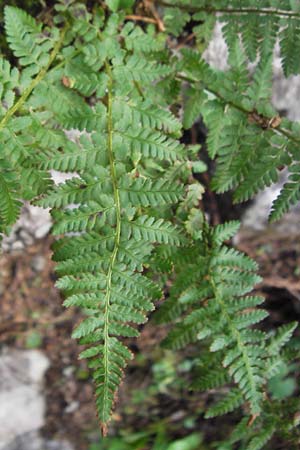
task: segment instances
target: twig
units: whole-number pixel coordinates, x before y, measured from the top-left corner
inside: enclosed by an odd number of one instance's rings
[[[294,18],[300,18],[300,13],[281,9],[269,8],[250,8],[252,7],[244,8],[220,8],[196,6],[184,5],[174,3],[170,3],[164,0],[146,0],[149,1],[153,1],[159,5],[166,7],[174,7],[191,12],[204,12],[211,13],[234,14],[252,14],[271,15],[287,17]]]
[[[176,46],[176,50],[178,50],[185,46],[187,44],[192,40],[194,39],[196,35],[195,33],[192,33],[190,34],[185,38]]]
[[[128,15],[124,18],[127,20],[138,21],[149,23],[152,23],[156,25],[159,29],[159,25],[156,19],[144,16],[138,15]]]
[[[145,5],[147,8],[152,14],[156,21],[158,28],[159,31],[163,32],[166,30],[163,22],[156,10],[154,4],[152,4],[152,2],[148,0],[144,0]]]

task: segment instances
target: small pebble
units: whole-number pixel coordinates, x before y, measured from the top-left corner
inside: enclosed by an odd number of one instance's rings
[[[31,266],[34,271],[39,272],[43,271],[44,267],[45,269],[46,262],[45,258],[41,255],[37,255],[33,257],[31,261]]]
[[[68,366],[64,368],[63,371],[63,375],[67,378],[71,377],[71,376],[74,372],[75,369],[74,366]]]
[[[24,244],[20,241],[16,241],[12,243],[11,248],[14,251],[16,251],[24,249]]]
[[[80,405],[78,401],[72,401],[64,410],[65,413],[70,414],[74,412],[78,409]]]
[[[36,239],[40,239],[46,236],[50,230],[52,224],[49,222],[47,223],[45,223],[41,226],[35,231],[35,237]]]
[[[23,243],[27,246],[29,246],[33,244],[34,243],[34,239],[33,238],[29,233],[27,230],[21,230],[19,234],[20,237]]]

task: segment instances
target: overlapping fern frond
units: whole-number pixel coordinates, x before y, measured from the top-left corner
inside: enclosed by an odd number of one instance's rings
[[[224,241],[235,235],[238,225],[236,221],[211,228],[204,224],[203,236],[193,249],[190,260],[183,267],[180,263],[175,266],[176,277],[170,292],[170,297],[157,314],[157,321],[176,323],[163,343],[167,348],[176,349],[184,348],[191,343],[208,346],[212,355],[207,365],[200,355],[201,369],[194,387],[201,390],[216,388],[233,381],[236,387],[229,390],[229,394],[207,410],[205,415],[209,418],[232,411],[245,403],[249,404],[250,413],[255,417],[263,411],[264,396],[267,380],[273,376],[284,359],[280,359],[280,349],[289,339],[296,326],[295,322],[278,330],[276,337],[271,337],[265,332],[252,327],[260,322],[268,315],[265,310],[258,308],[264,300],[251,292],[260,279],[256,274],[256,263],[248,257],[237,251],[224,245]]]
[[[208,45],[216,20],[222,21],[222,31],[230,52],[234,51],[237,40],[241,39],[244,49],[249,60],[253,62],[264,53],[267,47],[271,53],[277,38],[279,43],[283,69],[286,76],[299,73],[299,58],[295,57],[300,48],[299,30],[300,26],[300,15],[299,4],[296,2],[276,0],[226,0],[206,0],[200,1],[170,0],[163,3],[165,7],[164,15],[168,30],[176,36],[182,32],[186,24],[191,21],[195,24],[193,30],[199,45],[203,48]]]
[[[184,71],[186,77],[199,89],[201,85],[206,95],[202,93],[201,108],[190,121],[194,120],[201,113],[208,128],[207,146],[210,157],[217,160],[217,166],[212,185],[216,192],[221,193],[230,190],[234,190],[234,201],[239,202],[250,199],[260,190],[279,180],[280,172],[285,166],[290,174],[289,180],[273,205],[273,210],[270,216],[271,220],[279,219],[299,199],[298,164],[300,147],[299,126],[284,118],[279,117],[271,104],[272,72],[272,58],[268,52],[263,56],[252,79],[246,68],[246,63],[240,44],[236,43],[234,51],[230,58],[232,69],[224,73],[220,73],[210,68],[203,60],[199,61],[197,53],[190,50],[184,50],[186,61]]]

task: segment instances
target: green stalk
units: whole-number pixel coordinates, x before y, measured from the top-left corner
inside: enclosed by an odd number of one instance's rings
[[[114,200],[116,213],[116,224],[113,250],[110,259],[110,261],[107,273],[107,279],[105,299],[104,320],[104,328],[103,332],[104,350],[103,356],[104,374],[103,388],[104,390],[102,410],[100,417],[103,435],[107,434],[106,417],[108,408],[105,403],[108,401],[109,385],[109,338],[109,325],[110,303],[112,279],[113,270],[120,244],[121,228],[121,209],[119,191],[113,151],[113,131],[112,108],[112,95],[113,83],[110,65],[106,62],[106,70],[108,77],[108,93],[107,116],[107,130],[108,134],[107,139],[107,145],[109,158],[111,178],[113,187]]]

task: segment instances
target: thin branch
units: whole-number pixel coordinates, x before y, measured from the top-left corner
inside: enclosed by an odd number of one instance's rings
[[[179,43],[178,44],[175,48],[177,49],[175,50],[178,50],[184,47],[185,46],[196,37],[196,33],[192,32],[194,33],[192,33],[187,36]]]
[[[296,18],[300,18],[300,13],[285,10],[268,8],[233,8],[221,8],[201,7],[171,3],[163,0],[155,0],[155,4],[156,3],[162,6],[169,7],[174,7],[191,12],[204,12],[211,13],[234,14],[252,14],[271,15]]]
[[[156,19],[144,16],[136,15],[129,15],[125,16],[125,18],[126,20],[139,21],[147,23],[152,23],[158,26],[158,23]]]
[[[150,11],[155,18],[157,23],[158,29],[159,31],[163,32],[166,30],[163,22],[155,8],[154,4],[150,3],[152,2],[148,0],[144,0],[145,5]]]

